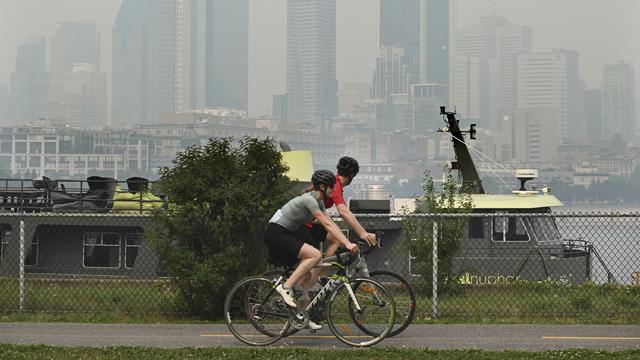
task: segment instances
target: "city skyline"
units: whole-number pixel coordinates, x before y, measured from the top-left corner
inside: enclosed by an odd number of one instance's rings
[[[458,0],[457,13],[457,28],[477,22],[480,16],[495,14],[506,17],[512,23],[531,26],[534,33],[533,48],[564,48],[578,51],[580,55],[580,74],[589,89],[600,87],[604,64],[619,60],[627,61],[634,68],[638,68],[640,61],[640,48],[631,40],[640,33],[640,25],[634,23],[632,14],[640,12],[640,4],[632,1],[624,1],[611,4],[600,1],[591,2],[581,10],[583,21],[572,21],[573,29],[560,32],[561,20],[570,14],[571,7],[585,2],[567,1],[555,5],[549,1],[537,2],[535,8],[524,1],[471,1]],[[9,87],[9,75],[14,69],[16,48],[32,33],[41,33],[49,42],[61,21],[94,21],[101,36],[101,70],[111,75],[110,46],[110,33],[120,1],[90,2],[67,1],[68,7],[55,6],[43,13],[36,11],[47,7],[40,1],[12,2],[8,0],[0,0],[1,13],[12,15],[3,19],[2,40],[5,55],[0,61],[0,83]],[[286,47],[286,1],[250,1],[249,18],[249,111],[251,115],[266,114],[272,105],[272,95],[284,93],[286,80],[285,69],[286,58],[285,51],[275,51]],[[376,57],[378,53],[378,1],[355,0],[351,1],[336,1],[337,15],[336,71],[339,82],[371,82]],[[17,24],[30,23],[29,28],[23,29]],[[352,26],[355,20],[361,26]]]

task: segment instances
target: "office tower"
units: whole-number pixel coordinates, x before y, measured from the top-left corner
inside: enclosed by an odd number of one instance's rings
[[[74,63],[71,71],[65,73],[65,77],[61,81],[61,92],[56,101],[51,101],[46,104],[46,118],[72,126],[83,128],[98,128],[107,125],[107,86],[106,75],[97,71],[97,65],[90,63]]]
[[[602,141],[602,91],[599,89],[587,89],[584,96],[585,100],[584,104],[585,108],[586,123],[587,137],[590,142],[595,143]]]
[[[288,108],[288,122],[307,122],[323,128],[328,120],[338,115],[337,81],[336,76],[336,5],[335,0],[288,0],[287,7],[287,86]]]
[[[420,65],[420,79],[423,84],[429,83],[448,86],[449,82],[449,44],[450,32],[449,26],[450,22],[449,15],[450,0],[420,0]],[[448,101],[448,94],[446,94],[444,100]]]
[[[248,18],[249,10],[248,0],[177,0],[176,20],[176,110],[224,107],[247,111],[248,97]]]
[[[380,0],[380,48],[400,48],[404,50],[404,63],[410,84],[419,82],[419,62],[420,40],[420,18],[419,16],[420,0]]]
[[[621,136],[622,140],[626,142],[634,142],[636,129],[635,118],[635,74],[634,70],[629,63],[622,61],[618,61],[614,63],[606,64],[603,70],[602,93],[602,131],[601,135],[603,141],[608,141],[617,136]]]
[[[151,124],[156,122],[158,114],[164,112],[173,112],[175,108],[175,54],[176,0],[123,0],[113,28],[112,97],[111,125],[116,126],[130,126],[136,124]]]
[[[74,63],[88,63],[95,64],[98,72],[100,71],[100,61],[99,36],[93,23],[83,22],[61,22],[54,36],[51,40],[50,49],[50,75],[52,88],[61,87],[60,81],[65,77],[65,74],[72,72]]]
[[[517,60],[518,108],[531,108],[540,107],[555,108],[557,112],[557,123],[555,128],[558,133],[561,143],[569,143],[574,142],[576,129],[580,127],[578,116],[580,112],[577,106],[577,98],[579,83],[578,71],[579,67],[579,57],[578,52],[564,49],[554,49],[550,51],[539,51],[519,55]],[[548,126],[555,126],[551,122]]]
[[[277,95],[273,95],[273,101],[272,105],[273,107],[272,114],[274,119],[280,122],[287,122],[287,107],[288,109],[287,100],[287,94],[279,94]]]
[[[452,69],[451,104],[460,107],[461,115],[475,118],[478,114],[482,124],[494,129],[499,129],[503,122],[501,116],[517,107],[517,55],[530,51],[532,44],[532,32],[530,27],[510,24],[506,18],[495,16],[481,17],[479,23],[464,27],[456,32],[455,55],[451,65]],[[482,112],[472,109],[482,107]],[[482,95],[482,100],[476,97]]]
[[[15,72],[11,74],[10,85],[10,94],[12,99],[14,111],[14,122],[19,124],[28,122],[44,116],[42,106],[44,99],[48,92],[47,87],[48,85],[45,70],[45,52],[46,44],[45,39],[39,36],[34,36],[29,39],[26,44],[20,45],[17,50]]]
[[[407,63],[404,48],[386,47],[379,50],[380,54],[376,61],[376,68],[374,75],[371,96],[380,99],[388,100],[392,94],[408,94],[410,86],[416,82],[412,82],[413,77],[410,72],[410,68]]]
[[[350,117],[354,116],[357,107],[364,105],[365,101],[369,98],[371,90],[371,84],[367,83],[353,82],[345,82],[341,84],[338,94],[339,100],[339,111],[340,115]]]

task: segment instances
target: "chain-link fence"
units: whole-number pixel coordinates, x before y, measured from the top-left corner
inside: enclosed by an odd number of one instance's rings
[[[633,321],[640,319],[640,214],[602,214],[556,213],[550,214],[492,213],[488,214],[434,214],[401,216],[379,215],[362,215],[358,217],[367,230],[381,233],[381,246],[367,256],[369,269],[394,271],[410,281],[418,293],[417,320],[491,317],[521,319],[540,317],[566,316],[597,320],[610,319]],[[162,269],[162,264],[144,237],[153,220],[150,214],[124,214],[108,213],[78,214],[47,212],[21,213],[0,213],[1,254],[0,263],[0,311],[7,313],[23,311],[54,312],[108,312],[134,314],[151,313],[182,313],[186,311],[178,290]],[[451,226],[462,230],[460,238],[452,238]]]

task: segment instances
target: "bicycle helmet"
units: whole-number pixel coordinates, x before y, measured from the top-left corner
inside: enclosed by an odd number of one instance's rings
[[[331,188],[335,185],[336,181],[336,177],[331,171],[327,170],[319,170],[314,172],[311,179],[312,184],[316,188],[323,184]]]
[[[359,171],[359,165],[357,160],[353,158],[348,156],[343,156],[339,161],[337,165],[338,175],[350,177],[354,178]]]

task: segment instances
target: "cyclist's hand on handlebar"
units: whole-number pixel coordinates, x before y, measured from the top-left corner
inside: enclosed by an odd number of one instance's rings
[[[350,251],[353,255],[357,254],[359,250],[359,247],[357,245],[353,243],[348,243],[350,244],[346,245],[346,249]]]
[[[376,234],[366,232],[366,233],[361,236],[361,239],[366,242],[367,242],[369,246],[373,247],[373,246],[377,245],[378,241]]]

